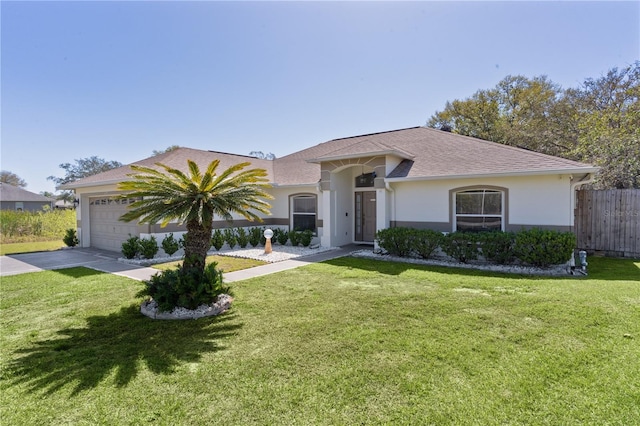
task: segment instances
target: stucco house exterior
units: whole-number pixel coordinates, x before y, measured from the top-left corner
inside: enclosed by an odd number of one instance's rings
[[[573,227],[575,190],[581,185],[590,182],[597,168],[586,164],[425,127],[410,128],[331,140],[274,160],[266,160],[226,153],[182,148],[133,163],[148,166],[158,162],[185,170],[188,158],[205,167],[214,159],[220,159],[219,171],[239,162],[251,161],[251,167],[264,168],[272,185],[271,215],[264,217],[264,225],[289,229],[313,229],[321,246],[339,246],[352,243],[374,243],[376,230],[398,226],[433,229],[441,231],[497,229],[507,231],[533,227],[569,231]],[[61,189],[74,189],[81,203],[77,210],[78,230],[81,245],[117,251],[129,235],[157,235],[159,241],[166,233],[185,231],[177,223],[164,227],[121,222],[117,219],[126,211],[129,200],[114,200],[118,183],[126,179],[131,170],[128,165],[64,185]],[[214,222],[214,227],[253,226],[257,224],[238,219],[231,225],[222,220]]]
[[[28,211],[41,211],[46,207],[53,209],[56,200],[45,196],[28,191],[22,188],[5,183],[0,183],[0,209],[5,210]]]

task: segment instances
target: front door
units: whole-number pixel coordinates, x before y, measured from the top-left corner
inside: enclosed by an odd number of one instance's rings
[[[355,241],[368,242],[373,242],[375,237],[376,229],[376,191],[359,191],[355,193]]]

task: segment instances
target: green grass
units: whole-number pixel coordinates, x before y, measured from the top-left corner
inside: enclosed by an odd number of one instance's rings
[[[264,262],[259,260],[233,257],[229,256],[212,255],[208,256],[206,260],[207,264],[215,262],[218,264],[217,268],[225,272],[231,272],[267,264]],[[174,269],[183,262],[181,261],[173,261],[175,262],[170,262],[152,265],[152,267],[161,270]]]
[[[190,321],[154,321],[140,315],[135,295],[142,283],[81,268],[6,277],[2,280],[0,412],[3,424],[284,424],[421,424],[456,425],[499,424],[628,425],[640,423],[640,262],[590,258],[590,276],[582,278],[537,278],[345,258],[234,283],[234,308],[222,317]]]
[[[0,244],[0,255],[5,255],[34,252],[49,251],[57,250],[66,246],[62,240],[56,240],[54,241],[49,241],[29,242]]]

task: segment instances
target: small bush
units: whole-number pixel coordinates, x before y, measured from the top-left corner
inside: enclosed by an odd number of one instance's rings
[[[401,257],[405,257],[410,255],[413,249],[412,245],[413,237],[412,237],[414,230],[410,228],[402,227],[396,227],[394,228],[390,228],[379,230],[376,234],[376,238],[378,241],[378,245],[387,252],[392,255]]]
[[[440,232],[428,229],[421,229],[419,230],[414,230],[411,241],[411,245],[415,253],[420,257],[424,259],[429,259],[441,244],[445,236]]]
[[[225,238],[221,230],[220,229],[216,229],[213,233],[211,239],[211,246],[215,248],[216,251],[219,251],[221,249],[225,242]]]
[[[289,232],[285,230],[280,229],[280,231],[277,235],[277,242],[282,245],[286,245],[286,244],[289,239]],[[275,235],[274,233],[274,237],[275,239]]]
[[[463,263],[466,263],[470,260],[474,260],[478,258],[478,242],[480,238],[480,234],[476,233],[454,232],[445,236],[442,242],[442,250],[449,256]]]
[[[237,228],[236,230],[236,234],[237,244],[242,248],[246,248],[249,243],[249,236],[247,232],[244,228]]]
[[[481,250],[484,257],[487,261],[494,262],[498,264],[507,264],[512,263],[516,260],[516,256],[514,250],[516,234],[511,232],[506,232],[497,231],[493,232],[488,232],[480,234]]]
[[[63,238],[63,242],[69,247],[74,247],[79,244],[79,241],[77,237],[76,230],[72,228],[68,228],[70,229],[67,229]]]
[[[273,235],[271,239],[273,245],[274,244],[278,241],[279,234],[283,231],[279,228],[273,228]]]
[[[302,231],[300,237],[300,243],[301,243],[303,247],[309,247],[313,238],[313,233],[314,232],[309,229],[305,229],[307,230]]]
[[[167,270],[153,276],[150,280],[145,282],[145,288],[137,296],[149,296],[158,303],[159,311],[170,311],[177,307],[183,307],[187,309],[195,309],[201,305],[207,305],[215,302],[218,295],[229,292],[229,287],[223,286],[222,271],[217,269],[217,265],[215,262],[205,266],[204,271],[194,268],[185,272],[181,268]]]
[[[132,259],[139,255],[140,248],[139,243],[139,237],[135,236],[131,236],[129,233],[129,238],[124,242],[122,244],[122,249],[121,249],[123,256],[127,259]]]
[[[142,256],[146,259],[153,259],[159,250],[156,238],[154,236],[150,236],[150,238],[139,239],[138,243],[139,245],[139,251]]]
[[[256,247],[260,245],[263,238],[263,229],[260,227],[253,227],[249,229],[249,240],[250,244],[254,247]]]
[[[574,234],[569,232],[559,232],[534,228],[522,231],[516,234],[514,251],[519,260],[526,264],[542,267],[546,267],[566,263],[570,258],[576,245],[576,239]]]
[[[301,238],[301,232],[297,230],[294,230],[289,232],[289,239],[291,243],[291,246],[296,247],[300,244]]]
[[[165,236],[161,244],[164,251],[168,256],[171,256],[180,249],[181,244],[181,240],[176,240],[173,235],[173,233],[168,234],[170,235]]]
[[[223,232],[224,236],[224,240],[225,240],[230,249],[233,249],[237,243],[237,237],[234,229],[232,228],[225,228]]]

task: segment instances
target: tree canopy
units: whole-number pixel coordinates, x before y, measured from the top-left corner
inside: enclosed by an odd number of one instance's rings
[[[185,257],[183,268],[184,273],[191,269],[204,270],[207,251],[210,245],[214,215],[230,221],[234,213],[252,221],[261,219],[255,212],[268,214],[270,206],[265,200],[273,198],[265,191],[269,187],[266,170],[262,169],[252,169],[244,170],[250,163],[239,163],[217,174],[218,160],[212,161],[203,174],[194,161],[188,160],[188,174],[161,163],[156,164],[161,170],[140,166],[131,166],[135,173],[129,175],[133,180],[121,182],[118,186],[125,198],[132,197],[140,199],[129,206],[130,210],[119,219],[125,221],[140,220],[141,223],[160,223],[164,226],[174,219],[186,224],[187,232],[184,243]]]
[[[507,76],[492,89],[480,90],[467,99],[447,102],[443,111],[437,111],[427,122],[427,126],[575,160],[591,163],[601,167],[596,184],[600,188],[640,188],[640,61],[621,69],[614,68],[599,78],[588,78],[578,87],[564,90],[544,76],[535,77],[531,79],[521,76]]]
[[[172,145],[163,150],[153,150],[152,152],[152,156],[156,156],[169,152],[173,151],[180,148],[180,146],[178,145]]]
[[[10,171],[2,170],[0,173],[0,182],[8,184],[14,186],[18,187],[23,188],[27,187],[27,182],[16,174]]]
[[[276,159],[276,158],[275,154],[271,153],[265,153],[262,151],[252,151],[248,154],[259,159],[263,159],[272,160]]]
[[[77,180],[123,166],[123,164],[117,161],[108,161],[93,155],[92,157],[79,159],[74,160],[76,164],[68,163],[59,164],[59,167],[66,171],[64,177],[49,176],[47,179],[55,182],[58,186],[76,181]]]

